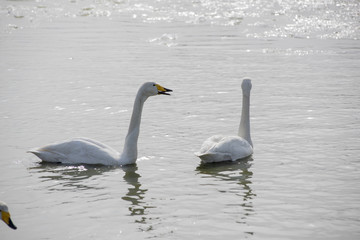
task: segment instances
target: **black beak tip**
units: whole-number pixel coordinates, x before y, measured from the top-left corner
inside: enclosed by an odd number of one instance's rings
[[[161,91],[157,93],[159,94],[166,95],[170,95],[170,94],[166,92],[172,92],[172,90],[170,89],[165,88],[164,87],[165,91]]]
[[[11,219],[9,219],[9,223],[8,226],[13,229],[16,230],[17,228],[13,223]]]

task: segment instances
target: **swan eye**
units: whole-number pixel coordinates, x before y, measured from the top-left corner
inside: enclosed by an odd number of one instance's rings
[[[154,83],[153,86],[156,86]]]

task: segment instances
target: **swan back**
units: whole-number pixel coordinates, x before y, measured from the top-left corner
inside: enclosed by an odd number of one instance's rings
[[[118,165],[119,163],[120,154],[117,151],[106,145],[91,139],[85,138],[73,138],[75,139],[68,140],[61,142],[50,144],[40,148],[31,150],[29,152],[33,153],[43,161],[46,162],[62,163],[67,164],[93,164],[114,165]]]
[[[219,162],[226,161],[233,161],[245,158],[253,154],[253,150],[251,145],[244,139],[240,137],[236,136],[226,136],[216,135],[207,139],[203,144],[199,152],[195,154],[201,159],[203,163]]]

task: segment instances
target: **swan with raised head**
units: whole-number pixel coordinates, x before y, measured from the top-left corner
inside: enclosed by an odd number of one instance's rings
[[[1,219],[11,228],[15,230],[16,229],[18,228],[13,224],[13,223],[10,217],[10,213],[9,212],[8,207],[5,202],[0,201],[0,209]]]
[[[242,111],[240,124],[238,132],[238,136],[226,136],[216,135],[209,138],[202,144],[200,151],[194,154],[201,158],[202,163],[220,162],[227,161],[233,161],[245,158],[251,156],[253,153],[253,145],[250,134],[250,93],[252,86],[250,79],[244,79],[241,86],[242,86],[243,97],[242,104]]]
[[[44,146],[40,148],[28,151],[32,153],[45,162],[51,162],[69,164],[90,164],[113,165],[121,165],[134,164],[137,159],[137,145],[140,129],[141,116],[144,103],[148,97],[161,94],[166,95],[170,95],[171,90],[163,87],[158,84],[151,82],[146,82],[139,89],[136,96],[133,108],[133,110],[127,135],[125,141],[123,152],[121,153],[106,145],[94,140],[86,138],[77,138]]]

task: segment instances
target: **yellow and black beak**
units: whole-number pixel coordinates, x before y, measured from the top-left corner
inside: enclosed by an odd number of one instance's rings
[[[13,224],[13,223],[10,217],[10,213],[9,212],[1,211],[2,219],[9,227],[15,230],[16,229],[18,228]]]
[[[159,96],[161,94],[166,95],[170,95],[170,94],[166,92],[172,92],[172,90],[170,89],[165,88],[159,85],[160,84],[155,84],[155,85],[157,88]]]

